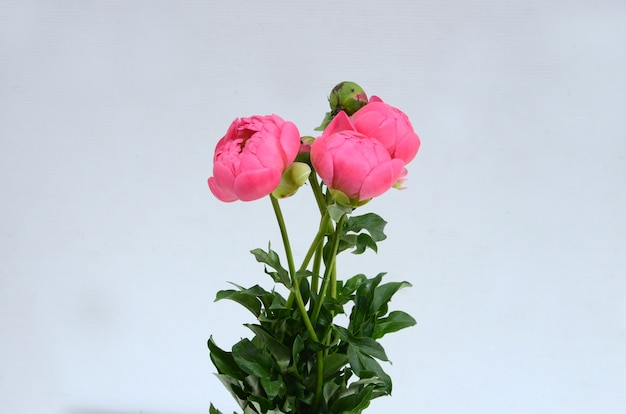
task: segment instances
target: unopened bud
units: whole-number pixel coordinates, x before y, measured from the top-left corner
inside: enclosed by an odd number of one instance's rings
[[[283,172],[279,186],[271,193],[275,198],[279,199],[288,197],[296,193],[299,188],[306,182],[310,174],[311,170],[310,166],[308,164],[300,162],[295,162]]]
[[[346,81],[340,83],[333,88],[329,97],[329,101],[331,109],[331,113],[335,114],[342,110],[346,112],[350,116],[369,102],[364,90],[357,83]]]

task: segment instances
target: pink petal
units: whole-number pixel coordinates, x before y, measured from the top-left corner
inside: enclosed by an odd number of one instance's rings
[[[237,200],[237,197],[233,194],[229,192],[223,190],[217,183],[214,177],[210,177],[208,180],[208,184],[211,191],[214,195],[218,199],[223,202],[232,202]]]
[[[363,182],[360,194],[360,201],[366,200],[380,195],[388,191],[401,175],[404,169],[404,164],[402,160],[398,159],[393,159],[390,161],[382,164],[374,168],[368,176]]]
[[[301,143],[299,130],[297,129],[296,125],[288,121],[283,124],[282,129],[279,136],[280,143],[284,154],[284,159],[285,163],[283,167],[284,168],[291,164],[295,159],[299,152]]]
[[[339,132],[346,130],[356,131],[356,130],[350,118],[344,111],[340,111],[333,119],[327,127],[323,130],[323,135],[326,136]]]
[[[276,189],[280,182],[281,172],[274,169],[267,168],[258,170],[242,172],[235,179],[234,188],[234,192],[241,201],[252,201],[263,197],[269,194]]]
[[[333,160],[332,154],[329,150],[325,139],[319,138],[314,141],[311,147],[311,162],[314,168],[322,180],[327,183],[331,183],[334,175]]]

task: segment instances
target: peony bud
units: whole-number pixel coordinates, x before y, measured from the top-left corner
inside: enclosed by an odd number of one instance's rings
[[[299,188],[306,182],[310,174],[311,170],[310,166],[308,164],[300,162],[294,162],[283,172],[279,186],[271,193],[275,198],[279,199],[288,197],[296,193]]]
[[[332,114],[336,114],[342,110],[346,112],[349,116],[353,114],[358,110],[368,103],[368,99],[364,89],[354,82],[344,81],[335,86],[332,90],[329,99]]]
[[[353,115],[357,111],[368,103],[368,99],[363,89],[357,84],[353,82],[345,81],[336,85],[332,90],[328,99],[331,107],[331,111],[326,113],[321,125],[314,129],[317,131],[323,131],[333,119],[338,114],[343,111],[349,116]]]

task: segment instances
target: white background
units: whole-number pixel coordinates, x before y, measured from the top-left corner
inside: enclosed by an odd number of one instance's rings
[[[280,240],[269,201],[225,204],[215,200],[206,186],[214,146],[235,116],[275,113],[297,124],[303,135],[312,134],[327,109],[327,93],[339,81],[352,80],[408,114],[423,141],[420,152],[409,168],[408,190],[390,192],[366,206],[390,221],[378,254],[340,257],[343,274],[388,272],[387,280],[409,280],[414,287],[400,292],[391,305],[413,314],[419,324],[382,341],[395,364],[386,366],[394,381],[394,396],[376,400],[367,412],[448,414],[625,413],[626,404],[626,3],[617,1],[340,1],[2,1],[0,8],[0,411],[8,413],[48,414],[206,413],[210,400],[227,414],[237,406],[214,376],[205,342],[211,334],[225,349],[245,334],[251,316],[232,302],[212,302],[216,292],[234,283],[272,285],[248,251],[271,242],[279,251]],[[307,188],[282,203],[298,255],[314,232],[312,197]]]

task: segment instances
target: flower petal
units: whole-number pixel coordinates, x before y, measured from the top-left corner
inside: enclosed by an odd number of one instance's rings
[[[234,187],[234,192],[239,199],[243,201],[252,201],[263,197],[271,193],[280,184],[281,172],[278,170],[266,168],[249,171],[244,171],[235,178]]]
[[[379,196],[389,190],[398,180],[404,169],[404,164],[402,160],[396,158],[375,167],[363,182],[360,194],[360,201]]]

